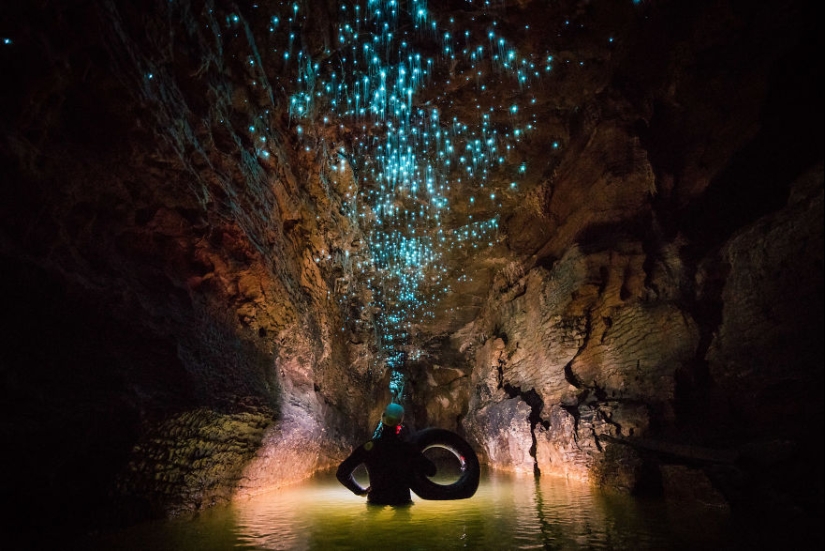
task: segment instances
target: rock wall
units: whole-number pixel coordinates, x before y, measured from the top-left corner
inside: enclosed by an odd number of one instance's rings
[[[699,502],[782,510],[790,502],[801,510],[815,509],[823,496],[821,480],[814,474],[823,452],[819,435],[822,419],[822,345],[819,336],[822,328],[822,167],[820,163],[794,182],[786,206],[736,231],[728,240],[693,265],[684,238],[637,241],[616,227],[570,246],[558,260],[521,272],[512,268],[501,272],[480,317],[456,336],[456,346],[474,357],[469,408],[462,426],[490,465],[497,469],[569,477],[626,492],[662,492]]]
[[[650,492],[790,516],[802,511],[815,516],[822,503],[821,439],[822,389],[822,321],[822,156],[804,141],[821,142],[821,108],[805,111],[813,99],[799,81],[809,70],[791,59],[817,40],[784,34],[785,26],[762,11],[725,13],[742,24],[776,29],[770,62],[746,65],[746,47],[708,23],[723,5],[703,5],[696,18],[675,36],[648,35],[669,45],[657,51],[653,70],[628,52],[628,74],[622,68],[571,128],[570,152],[545,179],[526,209],[508,221],[510,250],[522,253],[521,261],[502,262],[478,318],[453,335],[453,346],[473,364],[469,399],[461,427],[492,467],[517,472],[565,476],[626,492]],[[628,95],[635,79],[657,81],[644,98]],[[794,135],[786,146],[769,148],[770,135]],[[793,116],[782,112],[791,105],[800,106]],[[736,89],[737,105],[724,92]],[[669,29],[667,17],[652,23]],[[747,65],[747,73],[730,69]]]
[[[664,464],[706,462],[741,466],[742,457],[781,448],[780,458],[767,459],[783,492],[798,493],[813,501],[822,489],[804,489],[787,470],[792,463],[814,463],[821,454],[821,443],[806,433],[821,422],[821,339],[815,338],[822,326],[822,165],[797,180],[787,207],[740,230],[715,253],[700,262],[692,285],[683,283],[691,274],[675,253],[645,251],[644,245],[621,238],[604,249],[577,244],[549,268],[537,267],[510,282],[502,277],[489,297],[484,316],[462,334],[456,345],[474,356],[469,407],[463,426],[490,465],[498,469],[563,476],[635,493],[650,483],[649,467],[655,468],[654,478],[667,479]],[[721,483],[733,501],[754,488],[730,488]],[[702,315],[718,301],[718,319]]]
[[[10,500],[20,502],[20,524],[59,524],[71,529],[188,512],[301,479],[340,460],[375,419],[369,415],[386,386],[384,368],[374,360],[370,311],[363,308],[365,297],[347,290],[363,237],[343,198],[353,174],[329,174],[328,156],[335,156],[335,129],[316,150],[296,146],[285,132],[290,120],[266,76],[247,61],[257,53],[252,27],[267,23],[245,16],[237,6],[219,3],[159,2],[147,5],[107,2],[19,3],[3,7],[3,30],[13,29],[13,41],[3,49],[4,89],[0,154],[4,177],[0,198],[0,288],[5,297],[2,345],[4,440],[17,443],[17,454],[4,457],[4,487]]]
[[[4,3],[1,29],[13,29],[0,49],[4,79],[0,116],[0,288],[5,331],[0,334],[2,435],[15,449],[2,457],[3,482],[20,532],[53,525],[75,529],[186,513],[297,480],[334,463],[371,430],[388,395],[389,378],[376,343],[365,239],[352,202],[358,195],[357,163],[341,163],[341,148],[359,136],[344,125],[319,125],[301,139],[290,113],[292,32],[269,33],[270,19],[256,16],[265,3],[68,1]],[[454,225],[500,215],[499,236],[483,251],[468,247],[442,259],[454,289],[434,309],[432,321],[413,328],[417,341],[405,366],[410,424],[454,429],[470,439],[489,466],[521,473],[566,476],[624,492],[656,492],[716,504],[820,512],[822,505],[822,15],[810,2],[534,2],[506,7],[500,20],[528,56],[556,55],[551,78],[534,91],[535,129],[487,184],[503,202],[452,211]],[[449,68],[450,86],[436,86],[422,99],[463,120],[475,116],[479,103],[467,59]],[[312,1],[312,17],[295,25],[301,46],[323,58],[338,6]],[[456,10],[482,36],[489,21],[458,1],[437,6]],[[513,90],[491,81],[486,100],[508,102]],[[515,125],[503,103],[493,115],[503,133]],[[544,18],[555,32],[521,33],[519,29]],[[465,189],[455,185],[451,198],[464,200]]]

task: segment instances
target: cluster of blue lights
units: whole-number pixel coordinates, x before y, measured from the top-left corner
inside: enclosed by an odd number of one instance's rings
[[[272,145],[283,137],[271,129],[272,117],[286,110],[294,140],[321,165],[319,179],[341,203],[338,211],[362,231],[366,247],[344,245],[341,251],[316,251],[315,261],[344,276],[336,280],[334,294],[350,317],[364,307],[354,326],[372,319],[380,345],[380,356],[392,375],[391,392],[398,398],[404,391],[404,363],[422,353],[417,339],[422,326],[434,320],[435,305],[465,279],[454,260],[497,244],[501,206],[506,201],[513,201],[531,177],[530,164],[519,144],[538,128],[536,86],[546,87],[558,63],[572,64],[549,51],[523,51],[507,34],[522,40],[533,31],[528,24],[516,29],[497,18],[509,8],[504,0],[465,0],[468,10],[454,10],[441,21],[425,0],[343,0],[337,5],[309,0],[285,0],[251,6],[255,17],[249,20],[238,12],[223,12],[210,0],[202,12],[208,34],[197,39],[247,76],[248,96],[237,94],[253,116],[246,127],[254,148],[243,159],[253,178],[266,179],[261,167],[277,167],[280,161]],[[147,59],[141,68],[143,94],[151,98],[175,97],[163,65]],[[234,126],[227,116],[231,105],[216,106],[211,114],[220,125]],[[170,13],[186,6],[170,0]],[[550,151],[562,149],[561,141],[550,142]]]
[[[433,304],[450,291],[446,254],[492,246],[497,241],[500,201],[489,182],[494,178],[517,178],[528,170],[525,161],[514,162],[511,155],[519,142],[538,125],[529,107],[536,102],[529,89],[553,70],[554,56],[549,53],[525,56],[501,33],[493,16],[487,29],[477,36],[454,18],[442,23],[435,19],[424,0],[363,0],[340,3],[335,32],[323,51],[310,52],[300,48],[300,24],[308,20],[302,4],[292,3],[286,13],[269,17],[269,32],[279,34],[282,60],[295,74],[288,108],[297,136],[316,142],[325,125],[349,130],[353,139],[339,151],[342,163],[328,167],[332,181],[344,174],[348,159],[357,167],[356,212],[368,240],[371,277],[367,278],[377,315],[375,320],[384,360],[393,373],[391,390],[396,396],[403,392],[402,364],[415,353],[415,326],[433,316]],[[510,89],[506,104],[479,101],[493,85],[500,90],[502,83]],[[453,105],[448,93],[451,89],[471,90],[476,96],[469,104]],[[458,228],[447,224],[458,211],[470,221]],[[473,112],[469,121],[446,114]],[[476,2],[484,8],[498,8],[501,2]],[[511,182],[510,191],[518,190],[518,181]]]
[[[219,43],[223,33],[248,42],[253,54],[237,61],[245,65],[251,88],[266,91],[271,106],[278,105],[273,91],[282,88],[293,133],[305,150],[323,156],[320,178],[342,193],[342,209],[363,231],[367,247],[345,257],[353,277],[334,291],[342,305],[351,305],[357,291],[352,285],[365,284],[368,296],[383,359],[392,372],[391,392],[398,397],[404,390],[403,363],[421,353],[414,342],[420,325],[434,318],[434,304],[453,290],[450,282],[464,280],[447,261],[497,243],[500,206],[518,193],[530,167],[520,152],[519,143],[538,127],[533,89],[553,73],[557,58],[551,51],[522,54],[496,16],[506,9],[504,0],[465,0],[469,9],[440,22],[425,0],[345,0],[336,5],[297,0],[268,5],[269,13],[254,5],[267,36],[259,52],[245,18],[231,12],[209,22]],[[266,165],[272,153],[268,143],[270,110],[265,108],[249,128],[258,158]],[[335,266],[339,258],[322,250],[315,261]],[[333,29],[319,29],[314,21],[337,21]],[[312,9],[335,10],[324,14],[312,14]],[[560,150],[561,142],[553,141],[550,150]],[[534,32],[527,25],[516,34]]]

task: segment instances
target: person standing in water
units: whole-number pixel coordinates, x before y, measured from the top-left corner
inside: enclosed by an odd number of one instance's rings
[[[389,403],[382,416],[380,429],[372,439],[357,448],[338,467],[336,476],[339,481],[356,495],[366,495],[368,503],[382,505],[400,505],[412,503],[410,491],[414,472],[418,471],[428,476],[433,476],[437,469],[434,463],[426,457],[412,444],[404,438],[405,428],[402,424],[404,413],[403,407],[396,403]],[[360,464],[365,464],[369,478],[370,487],[364,488],[353,478],[353,473]]]

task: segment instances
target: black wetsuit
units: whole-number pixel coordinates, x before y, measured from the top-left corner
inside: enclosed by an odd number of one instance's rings
[[[354,450],[350,456],[339,465],[336,475],[341,483],[357,495],[363,495],[367,491],[355,481],[352,474],[359,465],[364,464],[368,471],[370,487],[367,501],[374,504],[391,505],[405,504],[411,502],[410,488],[414,471],[419,471],[429,476],[435,475],[436,466],[419,451],[414,445],[399,437],[396,433],[395,427],[385,427],[380,436],[371,440]]]

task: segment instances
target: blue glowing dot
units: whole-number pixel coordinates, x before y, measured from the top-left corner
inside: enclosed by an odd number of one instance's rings
[[[3,44],[5,45],[9,45],[13,44],[13,42],[11,38],[5,37],[3,39]]]

